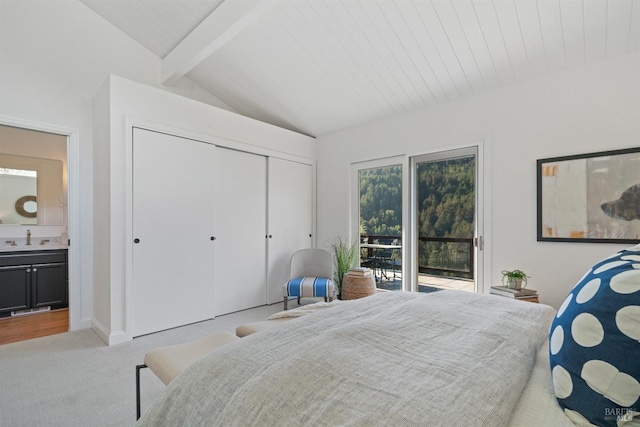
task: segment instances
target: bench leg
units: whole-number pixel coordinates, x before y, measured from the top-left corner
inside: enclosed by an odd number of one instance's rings
[[[288,310],[288,298],[286,295],[284,298],[284,309],[285,311]]]
[[[141,406],[140,385],[140,370],[144,368],[147,368],[147,365],[143,364],[136,366],[136,416],[137,416],[136,420],[140,419],[141,413]]]

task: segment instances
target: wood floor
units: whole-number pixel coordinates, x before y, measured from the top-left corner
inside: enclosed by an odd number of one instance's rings
[[[0,345],[29,339],[67,332],[69,328],[69,317],[68,308],[56,310],[22,316],[10,317],[0,319]]]

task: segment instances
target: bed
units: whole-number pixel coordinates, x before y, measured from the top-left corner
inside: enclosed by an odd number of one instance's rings
[[[318,310],[229,344],[195,363],[171,383],[165,392],[138,422],[139,426],[370,426],[374,425],[435,426],[574,426],[556,403],[552,388],[547,347],[549,326],[555,314],[552,307],[493,296],[457,291],[443,291],[427,294],[388,292],[357,300],[340,302],[326,309]]]

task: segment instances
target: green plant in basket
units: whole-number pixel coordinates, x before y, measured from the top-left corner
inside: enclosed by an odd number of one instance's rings
[[[329,243],[334,255],[335,267],[335,278],[334,278],[338,288],[337,292],[339,297],[341,296],[342,285],[343,277],[349,270],[357,265],[359,258],[358,245],[348,241],[339,236]]]

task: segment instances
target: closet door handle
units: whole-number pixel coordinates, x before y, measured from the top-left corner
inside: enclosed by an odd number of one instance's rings
[[[29,268],[25,270],[27,271],[25,272],[30,273],[31,271],[31,269]]]
[[[215,236],[211,236],[210,239],[212,241],[216,240],[216,237]]]
[[[33,272],[37,272],[37,268],[33,268]]]
[[[135,244],[137,244],[141,241],[140,240],[139,238],[135,238],[134,241]]]

